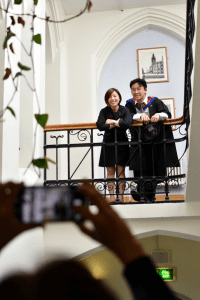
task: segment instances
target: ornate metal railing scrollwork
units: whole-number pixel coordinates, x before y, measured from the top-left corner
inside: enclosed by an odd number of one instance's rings
[[[120,194],[120,190],[125,193],[125,197],[129,197],[129,201],[125,203],[130,203],[131,195],[132,191],[136,191],[138,186],[140,186],[140,192],[142,196],[140,200],[141,203],[146,203],[148,199],[148,193],[150,193],[152,187],[158,187],[157,194],[165,194],[165,201],[169,201],[169,194],[171,191],[170,182],[176,182],[175,186],[179,185],[179,179],[184,177],[185,174],[174,175],[166,172],[165,176],[156,177],[153,170],[153,177],[143,177],[142,168],[142,164],[140,163],[141,170],[139,178],[131,174],[125,178],[121,178],[121,174],[116,174],[115,178],[106,179],[106,168],[104,167],[103,178],[94,177],[94,169],[99,167],[94,164],[94,154],[93,152],[95,147],[100,147],[104,144],[98,140],[101,135],[97,130],[97,128],[88,128],[87,123],[85,128],[76,128],[76,130],[73,129],[67,124],[66,134],[62,135],[50,135],[50,138],[56,138],[56,144],[46,144],[47,136],[49,130],[45,130],[44,148],[45,156],[48,149],[55,148],[56,154],[56,180],[46,180],[46,171],[45,169],[44,185],[49,186],[64,186],[81,185],[81,178],[75,178],[75,174],[77,174],[80,167],[88,156],[92,156],[85,172],[86,177],[91,170],[91,175],[89,180],[93,183],[97,190],[104,194],[106,197],[109,196],[109,192],[113,189],[108,183],[113,182],[114,189],[112,194],[116,194],[116,204],[121,202],[119,200]],[[68,174],[68,178],[64,179],[59,179],[58,176],[60,166],[58,158],[58,150],[61,148],[67,148]],[[135,125],[138,129],[137,133],[138,141],[131,139],[130,134],[128,141],[122,143],[131,146],[136,146],[136,152],[140,147],[140,161],[142,161],[143,152],[142,147],[141,132],[142,128],[140,123],[139,125]],[[165,134],[163,134],[164,140],[154,142],[148,139],[143,142],[152,146],[152,150],[156,145],[163,144],[163,149],[166,149],[166,143],[181,142],[185,140],[186,136],[170,140],[165,138]],[[78,148],[82,151],[79,151],[80,156],[74,171],[71,171],[72,167],[71,164],[72,160],[77,158],[72,155],[72,148]],[[117,134],[115,134],[115,142],[108,144],[117,148],[122,142],[117,141]],[[131,132],[135,133],[134,137],[136,137],[135,127],[132,127]],[[67,136],[67,143],[65,143],[65,138],[62,142],[63,136]],[[162,182],[162,188],[159,189],[159,182]],[[134,158],[135,152],[134,150],[133,155],[130,159]],[[162,126],[164,131],[165,133],[165,126]],[[115,151],[116,157],[117,155],[117,151]],[[94,142],[94,137],[97,142]],[[116,160],[116,167],[117,165],[117,158]],[[119,189],[121,185],[122,189]],[[132,200],[131,203],[135,203]]]

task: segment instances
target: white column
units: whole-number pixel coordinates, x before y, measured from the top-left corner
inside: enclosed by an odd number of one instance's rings
[[[10,111],[6,111],[3,117],[4,123],[3,121],[2,158],[2,182],[13,181],[18,182],[19,178],[19,125],[20,115],[19,111],[20,91],[20,85],[18,91],[16,93],[14,99],[10,105],[16,114],[16,118],[11,115]],[[18,44],[13,36],[8,42],[8,46],[13,41],[13,46],[15,50],[15,55],[8,49],[11,61],[13,74],[14,74],[20,70],[17,66],[17,62],[21,60],[21,51],[19,43]],[[6,80],[4,82],[4,92],[3,107],[6,108],[14,92],[14,87],[11,76]],[[21,25],[16,24],[15,26],[11,26],[12,32],[16,34],[20,39],[21,35]],[[5,51],[5,68],[10,68],[8,61],[7,54],[7,48]],[[15,5],[14,9],[16,13],[21,13],[22,7],[21,5]],[[11,20],[8,14],[6,27],[9,27],[11,24]],[[11,7],[8,11],[12,11]]]
[[[38,98],[38,100],[35,93],[34,98],[33,108],[34,114],[38,114],[38,105],[37,100],[39,102],[40,110],[40,114],[45,114],[45,47],[46,41],[45,43],[46,31],[46,21],[36,19],[35,22],[34,35],[41,34],[42,45],[34,43],[34,51],[35,73],[35,82]],[[39,124],[38,126],[36,144],[35,158],[40,158],[44,156],[43,151],[43,129]],[[36,8],[36,15],[45,18],[46,16],[45,11],[46,13],[46,1],[38,1]],[[43,170],[41,177],[37,179],[37,184],[43,184]],[[35,130],[36,123],[35,118],[33,123],[34,127],[33,130]]]
[[[68,76],[67,69],[68,68],[67,61],[67,41],[60,43],[60,124],[68,124],[67,113],[68,99],[67,95],[68,91],[68,87],[67,85],[68,81],[67,74]],[[60,179],[67,179],[67,172],[68,168],[67,159],[67,149],[61,149],[59,157],[60,164],[59,162],[60,167],[60,171],[59,176]],[[67,142],[67,132],[60,132],[61,136],[63,133],[64,137],[62,140],[62,144]]]
[[[34,135],[36,123],[34,115],[39,113],[36,96],[30,88],[34,89],[34,81],[37,93],[39,105],[41,110],[40,113],[44,113],[45,109],[45,46],[46,34],[45,30],[46,24],[45,20],[34,19],[34,35],[41,34],[42,44],[40,45],[33,42],[33,50],[32,52],[34,64],[34,68],[33,70],[30,54],[32,35],[31,29],[32,25],[32,17],[23,16],[26,25],[22,28],[22,41],[28,53],[22,48],[21,50],[22,54],[22,62],[26,67],[31,67],[30,71],[24,73],[26,76],[28,83],[22,77],[20,87],[21,87],[20,100],[20,112],[21,116],[20,121],[19,144],[20,151],[19,160],[19,180],[24,182],[25,185],[32,185],[36,183],[39,178],[32,167],[27,170],[27,166],[31,163],[34,144]],[[38,124],[36,147],[34,158],[39,158],[43,156],[43,130]],[[35,7],[35,14],[40,17],[45,17],[46,1],[38,1],[38,3]],[[32,14],[33,8],[33,1],[31,0],[23,2],[24,12]],[[14,5],[15,10],[18,5]]]
[[[30,29],[32,26],[32,17],[23,16],[24,22],[25,20],[25,25],[22,30],[22,41],[28,53],[22,50],[23,52],[22,63],[32,69],[25,73],[28,83],[22,78],[20,85],[21,89],[20,98],[20,121],[19,144],[20,149],[19,154],[19,177],[20,181],[23,181],[25,185],[33,185],[37,179],[37,175],[35,173],[31,168],[27,171],[27,167],[30,163],[32,159],[33,143],[33,93],[31,89],[33,86],[33,72],[32,63],[30,55],[31,43],[31,39],[32,33]],[[32,14],[33,4],[33,0],[28,1],[24,2],[24,12],[28,14]]]

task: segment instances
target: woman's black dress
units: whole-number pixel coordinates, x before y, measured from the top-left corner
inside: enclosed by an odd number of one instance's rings
[[[112,111],[111,107],[107,106],[101,110],[97,122],[97,128],[101,131],[105,131],[103,141],[107,143],[111,143],[115,141],[115,128],[117,129],[117,142],[127,142],[128,140],[126,133],[126,130],[131,127],[132,123],[132,119],[131,115],[129,111],[126,107],[119,105],[119,108],[117,112]],[[104,145],[106,146],[102,146],[101,151],[99,163],[99,167],[106,167],[115,166],[116,162],[115,161],[115,146]],[[125,166],[128,160],[129,156],[129,145],[117,145],[117,153],[118,165]],[[109,119],[117,120],[120,118],[119,122],[119,126],[111,129],[109,124],[105,124],[106,120]]]

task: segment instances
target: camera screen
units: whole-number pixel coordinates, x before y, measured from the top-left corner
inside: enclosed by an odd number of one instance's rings
[[[69,188],[65,187],[30,187],[28,188],[24,188],[22,193],[18,202],[20,201],[20,209],[21,221],[24,223],[43,223],[46,217],[50,221],[66,221],[72,220],[77,222],[81,221],[82,217],[80,214],[76,214],[72,209],[72,205],[77,206],[82,205],[83,199],[76,197],[76,193],[74,196],[74,191]]]

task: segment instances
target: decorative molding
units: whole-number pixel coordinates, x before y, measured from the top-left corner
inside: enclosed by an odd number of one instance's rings
[[[51,61],[53,61],[56,53],[59,47],[59,44],[64,41],[65,37],[64,33],[65,23],[59,23],[61,24],[56,23],[52,23],[48,22],[47,25],[49,30],[50,36],[50,41],[52,57]],[[52,20],[61,20],[65,18],[65,16],[64,11],[60,2],[60,0],[56,0],[56,4],[54,0],[48,0],[46,3],[46,10],[47,16],[50,16]]]
[[[143,238],[155,236],[159,235],[168,236],[179,238],[195,241],[200,242],[200,236],[196,236],[191,234],[188,234],[180,232],[164,230],[151,230],[153,231],[149,231],[134,235],[139,239],[141,239]]]
[[[0,4],[3,9],[6,9],[7,0],[0,0]],[[5,15],[5,12],[1,10],[0,11],[0,20],[4,19]]]
[[[4,11],[0,10],[0,21],[3,20],[3,12]]]
[[[135,234],[136,238],[140,240],[141,239],[156,236],[168,236],[190,240],[200,242],[200,237],[188,234],[178,232],[161,230],[151,230],[153,231],[149,231],[139,234]],[[73,258],[79,260],[83,259],[89,256],[104,250],[107,249],[104,245],[100,245],[100,246],[93,248]]]
[[[124,19],[114,26],[106,35],[102,40],[97,49],[94,55],[95,57],[94,61],[96,62],[96,78],[98,83],[100,76],[101,72],[106,61],[116,47],[122,43],[126,39],[133,35],[149,26],[163,31],[164,30],[171,33],[175,35],[183,41],[185,41],[186,25],[186,20],[172,13],[158,9],[152,8],[146,8],[132,14],[128,17]]]

